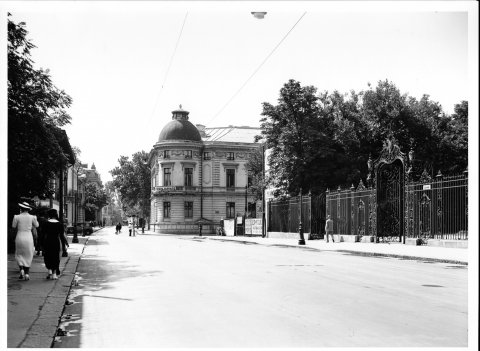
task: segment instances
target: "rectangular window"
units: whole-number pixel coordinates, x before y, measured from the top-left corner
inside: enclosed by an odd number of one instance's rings
[[[193,186],[193,168],[185,168],[185,184],[183,185],[188,186]]]
[[[192,157],[192,150],[186,150],[185,153],[185,158],[191,159]]]
[[[227,188],[231,188],[235,187],[235,169],[226,169],[226,186]]]
[[[193,218],[193,202],[186,201],[184,204],[185,216],[185,218]]]
[[[204,160],[211,160],[211,153],[209,152],[204,152],[203,156],[204,158]]]
[[[164,150],[164,157],[165,159],[169,159],[170,157],[170,150]]]
[[[164,214],[164,218],[170,218],[171,212],[171,203],[169,202],[163,202],[163,208]]]
[[[234,152],[227,152],[227,160],[232,160],[236,159],[234,157]]]
[[[169,168],[164,168],[164,180],[163,185],[166,186],[171,186],[171,169]]]
[[[226,205],[226,218],[234,218],[235,216],[235,202],[227,202]]]

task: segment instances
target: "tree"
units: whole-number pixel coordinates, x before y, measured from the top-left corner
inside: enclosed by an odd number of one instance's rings
[[[255,201],[263,199],[263,191],[266,185],[264,177],[264,171],[263,166],[264,158],[264,145],[259,145],[250,155],[247,161],[246,166],[248,170],[251,182],[248,186],[249,192],[254,195],[254,199]]]
[[[444,174],[455,173],[464,170],[468,163],[468,103],[463,101],[455,106],[455,113],[451,116],[446,115],[438,102],[432,101],[427,94],[419,100],[402,93],[393,83],[387,80],[378,82],[377,86],[358,93],[352,91],[347,94],[322,92],[317,96],[315,87],[302,87],[299,82],[291,80],[283,86],[276,106],[264,102],[261,123],[262,134],[256,140],[264,140],[270,152],[268,159],[269,171],[268,184],[276,188],[275,195],[297,195],[300,187],[313,193],[321,192],[328,188],[343,187],[358,183],[367,176],[367,161],[370,154],[375,160],[381,151],[384,140],[393,137],[398,141],[401,150],[406,153],[413,147],[415,153],[417,177],[425,167],[433,177],[439,169]]]
[[[108,198],[106,193],[104,189],[99,187],[97,183],[87,183],[85,186],[85,203],[84,207],[86,212],[85,216],[87,221],[92,220],[96,220],[96,211],[108,204]]]
[[[121,203],[118,198],[116,193],[116,189],[115,188],[112,181],[107,181],[105,184],[105,191],[107,195],[108,201],[111,207],[112,213],[111,217],[112,219],[112,223],[120,223],[122,222]]]
[[[113,175],[113,185],[119,194],[126,211],[132,214],[141,215],[148,218],[150,215],[151,176],[149,167],[147,163],[148,155],[145,151],[141,151],[132,155],[132,161],[126,156],[120,156],[118,161],[119,165],[109,172]]]
[[[323,184],[318,184],[319,177],[313,178],[314,173],[325,172],[327,163],[323,162],[332,156],[334,151],[331,139],[324,133],[323,122],[319,117],[319,111],[317,102],[316,89],[312,86],[303,87],[296,80],[290,80],[281,88],[277,106],[264,102],[261,123],[262,134],[260,138],[264,140],[271,152],[268,158],[269,172],[271,176],[268,181],[274,188],[278,189],[277,193],[298,194],[301,187],[305,192]]]
[[[60,127],[70,122],[70,117],[66,111],[72,101],[66,93],[53,85],[48,70],[34,68],[30,52],[35,47],[27,38],[28,33],[23,22],[17,24],[12,22],[9,17],[8,22],[8,170],[8,193],[9,203],[14,203],[21,197],[32,197],[36,195],[42,198],[48,197],[53,191],[50,187],[50,180],[56,176],[59,169],[65,169],[68,163],[72,163],[73,153],[69,148],[68,139]]]

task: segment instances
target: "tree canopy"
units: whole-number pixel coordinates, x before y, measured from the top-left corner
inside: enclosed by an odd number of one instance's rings
[[[266,184],[264,177],[264,171],[263,166],[264,158],[263,160],[264,147],[262,144],[261,146],[253,150],[246,164],[246,168],[248,169],[249,177],[251,181],[248,185],[248,190],[250,194],[253,194],[255,201],[263,199],[263,191]]]
[[[263,103],[261,126],[261,134],[256,140],[263,140],[271,151],[267,161],[269,166],[269,184],[277,189],[276,194],[297,194],[301,187],[304,191],[320,192],[328,188],[356,184],[367,176],[367,161],[370,154],[375,159],[379,154],[386,138],[393,137],[397,140],[401,149],[405,152],[414,149],[417,167],[427,169],[432,175],[440,170],[444,174],[464,171],[468,163],[468,104],[465,100],[455,106],[455,112],[452,116],[444,113],[439,103],[432,101],[427,94],[419,100],[402,93],[393,83],[387,80],[378,82],[376,87],[357,93],[353,91],[343,94],[337,91],[317,93],[317,89],[312,86],[301,86],[300,81],[290,80],[281,88],[277,105]]]
[[[9,202],[15,202],[21,197],[29,197],[38,196],[42,198],[48,197],[53,191],[50,187],[50,180],[57,175],[58,170],[74,162],[74,154],[70,147],[66,133],[59,128],[69,123],[71,119],[66,110],[72,103],[72,98],[53,84],[48,70],[34,68],[34,63],[31,57],[31,50],[35,47],[31,41],[27,39],[27,32],[24,22],[16,23],[10,20],[9,13],[8,24],[8,160],[8,176]]]
[[[85,210],[85,216],[86,220],[97,220],[95,215],[96,211],[102,208],[109,203],[107,194],[104,188],[99,187],[97,183],[87,183],[85,186],[85,202],[84,206]]]
[[[141,151],[132,155],[132,161],[126,156],[120,156],[118,161],[119,165],[109,172],[113,175],[112,185],[118,191],[121,201],[124,206],[127,213],[149,217],[150,213],[151,176],[149,167],[147,163],[148,155],[145,151]]]

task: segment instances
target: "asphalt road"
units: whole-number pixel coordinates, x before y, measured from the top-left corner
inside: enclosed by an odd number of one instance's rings
[[[139,235],[130,238],[125,231],[117,236],[110,227],[95,233],[90,239],[78,267],[79,285],[72,289],[70,299],[72,303],[65,308],[61,326],[66,335],[57,337],[54,347],[327,347],[467,347],[468,308],[467,303],[467,266],[385,258],[357,256],[335,252],[318,251],[307,248],[277,247],[164,235]]]

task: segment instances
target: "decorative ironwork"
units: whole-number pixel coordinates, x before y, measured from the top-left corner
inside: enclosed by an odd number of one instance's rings
[[[310,226],[311,236],[315,233],[324,233],[325,215],[329,214],[334,221],[334,234],[362,236],[366,235],[375,236],[378,241],[398,241],[402,238],[421,238],[425,244],[428,239],[445,239],[468,240],[468,172],[458,176],[443,176],[440,171],[433,180],[425,169],[419,181],[414,182],[408,174],[413,172],[414,152],[411,148],[407,160],[394,141],[386,141],[381,154],[374,164],[370,156],[368,161],[369,173],[367,179],[368,189],[361,180],[356,189],[353,185],[348,189],[333,191],[327,190],[322,200],[314,203],[313,197],[310,197],[310,204],[304,213],[311,213],[305,220],[305,227]],[[277,210],[271,220],[277,223],[274,231],[287,231],[296,232],[296,228],[291,225],[298,217],[298,200],[291,198],[289,204],[290,208],[283,211]],[[371,177],[374,171],[375,177]]]
[[[376,191],[371,191],[370,198],[370,229],[371,227],[370,235],[373,236],[377,237],[377,208],[376,195]]]
[[[392,164],[382,164],[377,170],[377,237],[401,237],[403,233],[403,189],[404,185],[403,164],[399,160],[395,160]]]
[[[358,185],[356,190],[358,191],[362,191],[366,189],[365,185],[363,183],[362,179],[360,179],[359,185]]]
[[[375,210],[376,206],[372,202],[375,198],[373,189],[361,189],[356,191],[354,187],[346,190],[335,192],[328,192],[326,195],[327,212],[334,221],[334,234],[347,235],[358,235],[356,236],[372,235],[372,227],[374,230],[375,224],[372,218],[375,218]],[[367,214],[367,208],[370,213]]]
[[[365,216],[365,203],[362,201],[364,200],[359,200],[358,209],[358,235],[360,236],[364,236],[365,234],[366,219]]]
[[[442,191],[437,191],[437,212],[436,210],[437,218],[437,227],[436,234],[441,236],[443,239],[442,230],[442,217],[443,213],[442,208]],[[440,185],[442,180],[443,176],[440,170],[439,169],[437,176],[436,175],[437,181],[437,187],[436,187],[438,190],[438,185]]]
[[[426,193],[423,193],[420,203],[420,220],[419,224],[420,228],[420,238],[427,240],[430,238],[431,230],[431,200]]]
[[[432,181],[432,179],[430,175],[429,174],[426,169],[424,169],[420,178],[420,182],[424,183],[428,183]]]
[[[425,241],[429,239],[443,239],[464,240],[468,240],[468,216],[466,204],[468,200],[468,191],[467,186],[468,180],[463,175],[446,177],[439,176],[428,182],[420,181],[407,183],[405,187],[406,207],[405,213],[409,215],[406,224],[406,236],[410,238],[420,238]]]
[[[384,163],[387,164],[391,164],[396,160],[400,160],[403,165],[405,155],[401,151],[396,140],[393,136],[392,138],[385,140],[381,153],[376,163],[376,167],[378,170],[378,166]]]
[[[377,215],[376,220],[377,237],[387,241],[398,240],[403,236],[404,218],[404,192],[405,170],[404,164],[405,156],[401,151],[397,143],[396,139],[392,137],[384,142],[383,148],[378,159],[375,161],[375,175]]]
[[[272,200],[268,202],[269,220],[268,227],[268,231],[290,233],[297,233],[299,224],[300,196],[299,196],[281,200]],[[312,220],[311,201],[309,196],[303,194],[302,205],[303,212],[302,221],[303,232],[308,234],[311,233],[312,228],[311,224]]]

